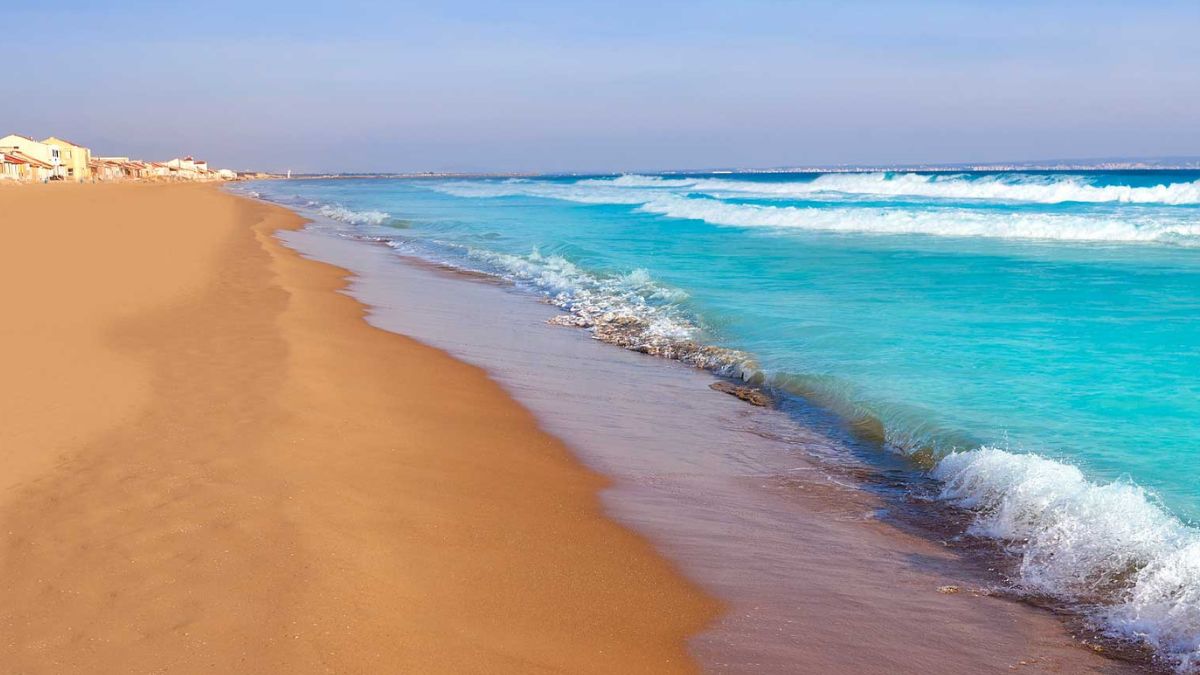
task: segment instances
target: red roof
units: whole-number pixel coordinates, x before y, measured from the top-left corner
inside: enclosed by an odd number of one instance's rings
[[[0,152],[0,162],[11,164],[27,164],[29,163],[14,154],[4,152]]]
[[[53,165],[29,156],[19,151],[6,151],[5,155],[10,155],[24,161],[24,163],[46,169],[52,169]]]

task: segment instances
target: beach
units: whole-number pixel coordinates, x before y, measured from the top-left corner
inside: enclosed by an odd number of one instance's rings
[[[877,467],[846,460],[847,440],[817,411],[797,427],[795,411],[753,406],[710,387],[712,374],[685,364],[613,347],[551,320],[561,312],[496,279],[401,256],[381,242],[340,237],[337,221],[307,223],[302,214],[206,185],[38,185],[4,190],[0,268],[9,320],[2,333],[3,400],[0,568],[0,663],[13,672],[792,672],[807,668],[836,673],[1131,672],[1138,666],[1107,658],[1075,624],[995,590],[987,564],[896,514],[905,508]]]
[[[902,469],[854,459],[877,452],[840,432],[838,419],[811,407],[750,405],[711,387],[713,375],[690,365],[615,347],[558,321],[562,310],[506,279],[433,262],[393,249],[394,238],[361,237],[321,211],[345,218],[353,214],[316,205],[296,208],[314,220],[306,229],[278,234],[290,248],[354,272],[348,291],[367,306],[370,324],[415,338],[483,368],[589,466],[614,479],[602,496],[608,514],[646,536],[687,575],[726,603],[722,615],[688,642],[704,671],[728,673],[790,673],[800,669],[839,673],[1086,672],[1138,672],[1137,665],[1107,658],[1116,654],[1072,617],[1030,606],[997,583],[995,550],[962,545],[950,515],[908,499],[909,478]],[[279,191],[305,190],[302,183],[278,184]],[[342,181],[345,190],[368,189],[357,181]]]
[[[841,516],[911,532],[987,569],[974,586],[1062,613],[1080,641],[1187,671],[1200,661],[1196,599],[1199,495],[1195,483],[1197,426],[1195,289],[1200,283],[1196,222],[1200,171],[1104,171],[690,173],[686,172],[520,176],[443,176],[253,182],[234,187],[312,218],[305,232],[284,237],[306,254],[356,271],[355,290],[376,324],[441,348],[490,371],[580,456],[619,482],[660,486],[682,482],[703,456],[722,477],[785,484],[788,498],[846,482],[876,502]],[[815,584],[795,579],[811,539],[809,509],[758,514],[754,489],[737,492],[718,509],[711,484],[672,485],[683,503],[657,532],[637,520],[662,508],[637,508],[630,524],[662,543],[707,512],[713,525],[690,539],[710,548],[733,528],[742,548],[760,559],[672,553],[691,576],[710,589],[725,571],[767,583],[775,627],[800,640],[825,626],[791,623]],[[877,617],[882,607],[938,586],[937,557],[912,556],[914,544],[884,541],[870,554],[847,553],[867,535],[847,529],[827,543],[850,589],[897,566],[931,574],[889,600],[816,602],[827,614],[861,602]],[[400,277],[414,263],[485,279],[512,291],[477,297],[462,285],[432,294],[433,279]],[[753,414],[699,401],[719,395],[728,407],[738,400],[710,387],[770,399]],[[665,362],[704,375],[663,388]],[[564,340],[608,346],[551,359]],[[625,369],[614,365],[623,350],[659,366]],[[342,252],[379,248],[377,264]],[[608,498],[608,509],[628,515],[630,499]],[[721,589],[736,607],[748,600],[739,590]],[[710,561],[712,576],[694,568],[696,558]],[[851,571],[843,559],[870,561]]]
[[[6,316],[0,335],[2,367],[0,456],[6,468],[0,482],[0,661],[9,672],[588,672],[670,672],[696,669],[685,641],[713,621],[722,605],[685,578],[647,540],[604,515],[598,496],[608,480],[586,467],[481,370],[407,338],[369,326],[362,305],[342,293],[346,271],[299,257],[272,237],[303,222],[284,209],[192,185],[50,185],[0,190],[0,285]]]
[[[12,27],[0,139],[0,673],[718,673],[722,675],[1200,674],[1200,170],[1199,3],[1107,3],[1084,12],[1063,3],[647,3],[299,3],[10,3],[0,13]]]

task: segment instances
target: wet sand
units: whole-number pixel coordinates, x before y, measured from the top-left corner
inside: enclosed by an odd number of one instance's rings
[[[271,236],[303,222],[289,211],[193,185],[49,185],[0,192],[0,373],[0,463],[0,663],[7,672],[671,672],[695,668],[684,640],[713,621],[721,606],[686,580],[642,537],[606,518],[597,495],[609,482],[581,464],[481,369],[362,320],[365,308],[343,293],[345,271],[301,258]]]
[[[729,603],[726,614],[691,641],[701,665],[712,672],[953,673],[1120,673],[1136,671],[1134,666],[1105,658],[1077,642],[1057,615],[989,592],[997,577],[953,547],[905,528],[893,512],[898,502],[865,490],[856,476],[879,476],[878,468],[857,463],[841,423],[815,410],[777,410],[755,407],[709,388],[713,376],[679,363],[630,352],[590,339],[585,331],[546,324],[560,311],[511,286],[478,282],[478,276],[455,274],[397,254],[383,245],[322,234],[320,223],[312,230],[282,233],[284,241],[311,257],[331,261],[356,273],[349,291],[370,307],[368,322],[413,337],[487,369],[555,435],[565,440],[589,465],[615,479],[603,496],[610,513],[649,537],[691,577]],[[343,229],[329,222],[327,232]]]

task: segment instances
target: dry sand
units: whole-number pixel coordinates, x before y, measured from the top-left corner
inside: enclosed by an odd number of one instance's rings
[[[270,235],[301,223],[291,212],[194,185],[46,185],[0,191],[0,464],[0,667],[5,672],[524,672],[552,670],[621,672],[691,670],[684,640],[712,620],[719,606],[680,577],[645,541],[603,517],[597,496],[605,481],[580,466],[483,372],[411,340],[367,326],[359,303],[342,294],[344,271],[299,258]]]

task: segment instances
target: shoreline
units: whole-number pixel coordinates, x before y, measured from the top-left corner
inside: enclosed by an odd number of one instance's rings
[[[605,517],[596,496],[608,480],[584,467],[481,370],[406,337],[378,330],[361,320],[366,309],[344,293],[346,271],[299,258],[273,236],[304,223],[291,211],[197,185],[89,185],[4,192],[7,213],[5,279],[17,328],[3,332],[10,377],[3,404],[20,423],[1,430],[10,471],[0,499],[6,534],[0,545],[0,621],[10,629],[0,659],[14,669],[71,672],[124,669],[341,671],[410,668],[429,671],[560,669],[657,672],[694,670],[683,640],[709,622],[720,606],[689,583],[641,537]],[[51,212],[55,228],[20,227]]]
[[[647,534],[692,577],[731,603],[730,616],[693,642],[705,665],[721,670],[783,670],[802,662],[837,670],[883,672],[884,664],[906,657],[937,672],[1011,667],[1088,669],[1099,672],[1126,672],[1138,666],[1102,657],[1068,635],[1066,625],[1052,611],[975,590],[988,585],[987,573],[970,571],[976,564],[955,557],[963,554],[940,548],[925,532],[918,536],[893,519],[861,515],[897,506],[863,492],[858,485],[847,491],[830,484],[828,475],[816,481],[797,478],[796,473],[823,471],[819,466],[796,467],[797,455],[760,445],[745,451],[773,455],[774,465],[756,466],[754,475],[725,475],[741,485],[727,507],[744,512],[752,502],[757,520],[773,524],[738,542],[769,556],[793,556],[789,562],[804,570],[808,565],[821,568],[813,589],[786,579],[786,569],[759,570],[776,588],[753,588],[751,580],[730,578],[730,570],[752,575],[754,560],[739,560],[736,548],[702,540],[728,536],[720,527],[691,522],[689,532],[688,510],[704,510],[703,499],[678,499],[678,495],[636,495],[645,482],[669,482],[653,470],[669,471],[669,467],[652,467],[649,476],[628,470],[629,451],[615,460],[598,445],[637,438],[599,438],[597,428],[577,421],[587,406],[578,405],[565,410],[555,402],[573,395],[570,389],[554,391],[546,376],[529,377],[536,365],[505,356],[505,332],[521,333],[507,348],[546,353],[551,341],[534,338],[531,329],[556,331],[575,344],[581,339],[596,353],[580,358],[602,358],[608,366],[633,359],[642,370],[631,378],[627,372],[621,395],[648,372],[675,372],[706,392],[667,393],[670,403],[685,408],[704,396],[714,377],[672,361],[653,359],[591,340],[584,332],[544,326],[559,311],[541,304],[538,312],[518,309],[521,297],[505,304],[501,298],[518,295],[494,284],[479,293],[468,289],[464,277],[419,262],[415,266],[380,247],[371,253],[355,252],[366,245],[305,232],[288,236],[289,243],[314,258],[331,260],[357,273],[349,291],[372,308],[368,321],[449,350],[455,356],[484,367],[589,464],[618,479],[606,503],[619,520]],[[879,650],[875,660],[847,662],[837,650],[862,647],[805,613],[822,592],[827,607],[838,602],[873,602],[878,616],[848,616],[855,635],[880,633],[872,638]],[[480,336],[482,329],[464,329],[439,319],[439,315],[462,315],[485,327],[509,322],[517,325]],[[768,411],[745,411],[750,407],[723,393],[708,402],[735,415],[777,415]],[[898,576],[941,598],[909,596],[882,586]],[[813,551],[795,552],[796,543],[824,539],[824,544],[845,549],[815,561]],[[776,599],[767,620],[735,615],[758,602],[772,604],[773,594],[796,604],[784,606]],[[991,644],[967,647],[953,639],[916,649],[913,644],[947,630],[961,640],[981,640]],[[971,625],[1009,624],[1014,632],[966,637]],[[805,638],[823,646],[769,645],[760,643],[768,634],[780,642]],[[846,559],[853,548],[866,546],[874,558],[869,564]],[[657,409],[642,400],[658,420],[678,413],[670,404]],[[978,606],[965,609],[945,600],[983,597]],[[903,556],[915,556],[933,569],[913,570]],[[579,387],[595,386],[588,372],[575,373]],[[676,492],[702,494],[697,485],[670,485]],[[607,413],[627,421],[638,413],[622,408]],[[898,627],[897,622],[924,621],[923,631]],[[869,599],[847,590],[852,584],[877,594]],[[730,627],[731,622],[759,621],[759,626]],[[739,444],[755,432],[743,428],[737,434]],[[795,535],[795,540],[762,544],[768,539]],[[482,307],[503,304],[504,312],[486,312]],[[829,438],[802,439],[809,444],[829,443]],[[717,520],[723,517],[712,508],[704,517]],[[1039,654],[1022,658],[1022,648]],[[825,517],[851,524],[820,522]],[[898,604],[900,609],[880,607],[883,603]],[[888,477],[868,469],[876,480]],[[713,490],[711,482],[701,482],[704,490]],[[937,593],[943,587],[964,591]],[[607,406],[612,397],[594,403]],[[422,288],[419,300],[412,287]]]

